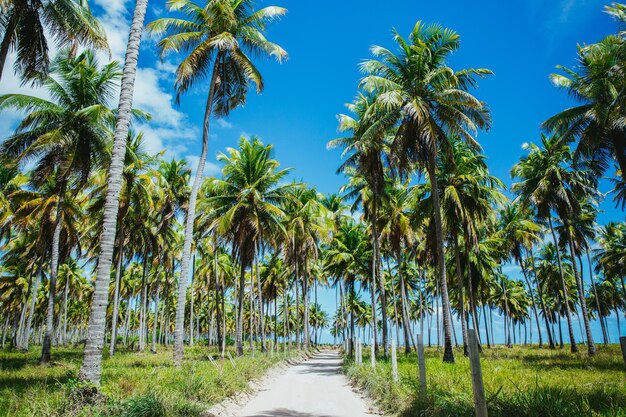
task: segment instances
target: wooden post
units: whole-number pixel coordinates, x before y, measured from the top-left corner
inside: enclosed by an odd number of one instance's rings
[[[626,369],[626,336],[621,336],[620,339],[620,344],[623,358],[625,367]]]
[[[398,371],[397,356],[395,339],[392,336],[391,341],[391,348],[392,370],[392,379],[395,383],[399,381]]]
[[[370,340],[370,358],[371,368],[374,369],[375,369],[376,365],[376,361],[375,350],[374,341],[372,340]]]
[[[423,340],[423,336],[421,333],[417,335],[418,364],[419,373],[420,391],[420,396],[422,400],[426,400],[427,396],[426,370],[425,364],[425,360]]]
[[[476,417],[488,417],[483,380],[480,361],[476,331],[473,329],[468,329],[470,357],[470,364],[473,387],[474,400],[475,404]]]

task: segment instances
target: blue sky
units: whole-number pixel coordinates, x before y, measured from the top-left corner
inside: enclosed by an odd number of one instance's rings
[[[509,168],[523,155],[522,143],[539,140],[539,124],[550,116],[572,104],[565,93],[553,87],[547,76],[556,71],[556,65],[575,66],[577,43],[592,43],[617,30],[617,25],[602,11],[603,1],[567,0],[546,2],[538,0],[512,2],[492,1],[450,1],[446,2],[400,1],[382,3],[374,0],[305,2],[296,0],[259,1],[259,6],[278,5],[289,9],[287,16],[269,28],[268,38],[284,47],[290,58],[282,65],[270,60],[258,63],[265,80],[265,90],[261,95],[251,94],[245,107],[235,110],[227,120],[213,123],[209,155],[214,158],[206,173],[213,174],[219,171],[214,156],[229,146],[235,146],[240,135],[258,135],[264,142],[275,144],[275,157],[286,167],[293,167],[292,177],[314,186],[322,193],[335,193],[345,180],[334,173],[340,162],[340,152],[326,150],[327,141],[338,136],[336,114],[345,112],[344,104],[354,97],[360,76],[356,64],[369,57],[369,48],[374,44],[393,48],[392,28],[406,36],[418,20],[455,29],[461,35],[462,47],[451,57],[450,64],[455,69],[475,67],[492,69],[494,75],[483,81],[475,94],[492,108],[494,122],[489,132],[481,132],[479,138],[493,173],[510,186]],[[171,107],[171,100],[160,109],[165,117],[179,110],[183,115],[180,120],[173,116],[174,126],[162,124],[164,135],[153,140],[173,155],[186,158],[195,165],[200,145],[199,134],[207,87],[202,85],[197,91],[183,98],[180,108]],[[144,75],[157,77],[160,93],[172,96],[172,71],[178,57],[168,56],[162,64],[155,55],[154,40],[148,40],[141,51],[140,66],[147,69]],[[163,2],[152,1],[146,21],[167,15]],[[335,308],[334,291],[320,291],[320,301],[331,315]],[[624,218],[623,213],[605,202],[600,221]],[[105,10],[116,1],[98,0]],[[512,276],[520,274],[517,268],[510,266],[506,268]],[[612,317],[609,326],[614,336],[618,333]],[[147,103],[157,106],[152,99],[160,94],[147,96]],[[496,318],[496,337],[502,333],[497,323],[502,319]],[[599,326],[595,325],[596,340],[600,339]],[[128,6],[130,1],[116,0]]]
[[[264,142],[275,144],[275,157],[286,167],[293,167],[292,177],[314,186],[322,193],[337,192],[344,179],[334,173],[340,162],[339,151],[326,151],[326,142],[338,136],[336,115],[345,111],[344,104],[354,98],[360,75],[356,64],[369,57],[369,47],[374,44],[393,48],[392,27],[406,36],[418,20],[454,28],[461,36],[462,46],[449,62],[453,68],[481,67],[491,69],[495,74],[482,82],[475,94],[492,108],[494,123],[489,133],[481,132],[478,138],[483,147],[493,173],[510,186],[509,170],[523,153],[522,143],[539,140],[539,124],[548,117],[572,104],[564,92],[552,86],[548,78],[557,65],[574,66],[577,43],[592,43],[617,30],[617,24],[601,11],[605,2],[588,0],[562,0],[478,1],[472,2],[452,0],[445,2],[406,1],[380,2],[375,0],[306,2],[299,0],[258,1],[258,6],[275,5],[286,7],[289,11],[283,19],[270,27],[267,37],[281,45],[289,52],[289,59],[281,65],[269,60],[258,63],[265,79],[265,91],[260,95],[251,94],[245,107],[235,110],[226,121],[213,121],[207,174],[217,174],[220,170],[214,157],[218,152],[235,145],[241,135],[258,135]],[[200,149],[200,127],[208,87],[200,85],[195,92],[183,97],[180,107],[173,104],[173,72],[179,57],[169,55],[162,63],[156,55],[155,40],[146,38],[141,50],[135,105],[151,112],[155,118],[150,125],[143,126],[150,150],[155,152],[165,150],[168,157],[186,158],[195,167]],[[107,30],[114,59],[122,60],[133,6],[133,0],[91,0],[94,13],[101,18]],[[167,15],[164,0],[151,0],[146,22]],[[605,211],[599,219],[603,223],[611,219],[624,220],[624,214],[608,202],[601,206]],[[7,75],[0,86],[0,93],[20,91],[18,80]],[[15,124],[16,114],[5,114],[0,121],[0,132],[4,136]],[[322,292],[321,299],[328,312],[334,311],[334,292]],[[519,272],[514,268],[509,268],[513,276]],[[615,325],[610,322],[611,331],[616,334]],[[609,191],[606,183],[602,191]]]

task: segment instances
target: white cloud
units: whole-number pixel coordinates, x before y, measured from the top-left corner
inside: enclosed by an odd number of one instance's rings
[[[225,129],[229,129],[233,127],[233,124],[224,119],[217,119],[216,122],[218,126]]]
[[[161,62],[157,60],[149,66],[142,66],[137,69],[134,92],[133,107],[149,112],[153,118],[149,122],[137,124],[136,131],[143,131],[147,149],[151,153],[165,152],[166,157],[186,158],[188,154],[197,152],[195,144],[199,142],[201,135],[200,127],[190,122],[186,114],[174,107],[174,97],[171,91],[176,65],[168,60]],[[114,60],[123,65],[134,3],[130,0],[94,0],[96,7],[94,11],[105,29],[111,52],[111,57],[105,52],[99,51],[97,55],[101,64]],[[27,94],[49,99],[45,89],[41,87],[22,86],[19,79],[13,72],[14,54],[10,54],[7,60],[0,88],[0,94],[15,93]],[[15,127],[21,118],[17,112],[3,111],[0,117],[0,140],[5,138],[14,131]],[[148,37],[144,35],[140,56],[156,55],[153,50],[154,45],[149,42]],[[208,164],[207,172],[214,173],[220,171],[216,164]],[[120,94],[116,92],[115,97],[109,105],[116,106]],[[51,44],[50,54],[52,58],[56,53],[56,48]]]

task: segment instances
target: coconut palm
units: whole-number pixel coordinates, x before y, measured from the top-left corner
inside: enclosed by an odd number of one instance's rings
[[[355,318],[352,307],[344,301],[353,300],[356,295],[356,285],[360,280],[364,286],[371,269],[371,254],[372,248],[371,241],[368,241],[365,226],[350,219],[341,223],[335,233],[324,255],[325,267],[329,274],[335,278],[335,285],[339,286],[341,295],[340,308],[342,316],[350,333],[348,349],[351,356],[353,352],[353,343],[355,335]],[[346,319],[350,313],[350,320]],[[347,295],[344,296],[344,289]]]
[[[572,69],[558,66],[566,75],[552,74],[551,79],[554,85],[567,91],[568,95],[576,99],[580,104],[559,113],[544,122],[542,127],[557,131],[564,140],[577,140],[574,161],[591,161],[599,176],[610,166],[613,159],[617,161],[622,179],[626,168],[626,149],[624,121],[624,113],[626,109],[626,32],[621,32],[615,35],[608,36],[598,43],[589,45],[579,45],[577,57],[578,66]],[[606,10],[624,24],[626,20],[623,5],[616,4]]]
[[[511,170],[512,176],[521,179],[511,187],[517,193],[524,204],[532,204],[536,207],[538,216],[547,221],[556,246],[557,261],[561,270],[561,252],[558,245],[552,219],[552,212],[556,212],[563,225],[569,225],[581,210],[580,196],[593,194],[593,184],[587,171],[581,170],[572,170],[568,167],[572,161],[572,157],[569,147],[561,142],[561,138],[556,135],[549,137],[542,134],[542,148],[534,144],[525,145],[525,149],[529,151],[528,155],[523,157]],[[573,268],[578,287],[587,336],[588,354],[595,355],[595,347],[591,333],[581,278],[575,260]],[[568,295],[564,277],[562,272],[563,296],[563,304],[568,322],[568,328],[572,352],[578,352],[574,337],[569,308]],[[572,256],[576,256],[571,232],[567,233],[567,240]]]
[[[387,355],[387,339],[388,335],[387,326],[385,285],[382,276],[382,264],[380,252],[380,235],[377,224],[378,214],[384,189],[385,175],[383,160],[386,149],[385,138],[394,118],[382,116],[375,105],[376,97],[372,95],[359,94],[352,103],[345,105],[355,117],[342,114],[338,116],[339,120],[339,131],[343,133],[349,133],[349,136],[336,139],[328,143],[329,148],[341,147],[343,151],[342,156],[345,160],[337,171],[348,175],[351,171],[357,171],[371,194],[368,207],[364,207],[372,230],[373,255],[372,264],[372,292],[378,287],[383,305],[382,312],[382,339],[384,354]],[[377,335],[376,299],[372,294],[372,320],[373,332]],[[374,339],[375,352],[378,352],[378,340]]]
[[[521,269],[525,280],[527,284],[536,321],[539,339],[539,346],[542,347],[542,336],[537,309],[529,277],[529,272],[526,267],[523,251],[530,251],[535,243],[539,242],[541,238],[541,227],[532,220],[529,208],[525,207],[518,203],[513,202],[504,206],[500,213],[499,220],[501,233],[508,250],[515,262],[517,262]],[[548,338],[549,348],[555,349],[553,338],[550,329],[541,285],[537,281],[537,292],[541,308],[545,321]]]
[[[278,45],[268,41],[263,34],[268,22],[285,14],[287,9],[271,6],[255,11],[253,0],[208,0],[203,8],[190,0],[171,0],[167,3],[170,11],[182,13],[183,18],[161,18],[148,25],[149,31],[156,35],[167,35],[157,44],[162,56],[171,53],[189,53],[182,60],[176,71],[177,100],[196,83],[209,76],[209,91],[204,114],[202,148],[188,204],[185,223],[185,234],[179,288],[179,302],[177,306],[174,361],[179,365],[183,357],[183,331],[185,300],[197,196],[201,184],[208,151],[209,123],[212,115],[223,117],[245,102],[248,90],[253,83],[260,94],[264,86],[262,76],[249,56],[273,56],[280,62],[286,58],[286,52]]]
[[[44,85],[52,97],[52,101],[20,94],[11,94],[0,97],[0,109],[16,109],[27,114],[19,125],[15,133],[2,144],[0,151],[4,156],[13,158],[21,164],[34,160],[38,163],[31,175],[31,182],[36,187],[42,184],[49,177],[54,177],[58,196],[57,211],[51,248],[49,314],[42,352],[42,362],[49,362],[51,337],[53,329],[54,297],[59,259],[59,245],[62,226],[62,215],[66,192],[72,189],[76,191],[85,184],[93,169],[105,162],[104,156],[109,133],[107,126],[114,117],[113,111],[107,107],[113,93],[116,81],[120,76],[116,62],[101,66],[92,51],[86,51],[76,57],[70,57],[70,50],[65,50],[56,58],[51,67],[51,73],[56,76],[47,76]]]
[[[319,257],[319,247],[321,243],[325,243],[329,241],[333,225],[332,220],[324,206],[320,202],[320,196],[314,189],[299,185],[295,185],[289,189],[288,198],[284,200],[283,210],[285,214],[284,227],[286,232],[282,241],[282,247],[286,260],[293,268],[295,275],[295,285],[298,290],[298,283],[301,281],[303,305],[303,332],[305,349],[309,348],[310,343],[309,332],[309,289],[311,282],[313,268]],[[295,302],[299,302],[298,297]],[[298,345],[300,340],[298,336]]]
[[[459,35],[453,31],[437,25],[425,25],[418,21],[407,41],[395,32],[394,39],[398,47],[397,54],[378,45],[371,48],[374,58],[361,64],[361,70],[366,74],[361,83],[362,88],[377,95],[376,102],[385,115],[392,115],[399,125],[391,146],[391,163],[398,172],[406,176],[412,172],[416,163],[426,168],[431,183],[436,235],[438,271],[442,292],[445,342],[444,361],[455,362],[452,347],[452,326],[449,308],[447,281],[444,260],[444,239],[436,171],[436,163],[439,154],[449,149],[449,138],[455,135],[477,147],[474,137],[478,130],[489,127],[490,115],[486,105],[467,91],[477,85],[477,80],[492,72],[485,69],[470,69],[455,71],[447,65],[446,61],[450,53],[458,50],[460,43]]]
[[[101,233],[99,239],[99,243],[93,301],[87,331],[88,335],[84,353],[84,358],[79,373],[79,379],[99,386],[101,378],[102,358],[102,353],[106,323],[106,312],[108,304],[108,290],[116,235],[117,217],[119,209],[119,200],[123,181],[122,177],[126,152],[126,145],[131,119],[133,97],[140,43],[143,32],[143,26],[148,0],[136,0],[127,46],[122,76],[118,108],[113,140],[113,148],[108,173],[107,187]]]
[[[188,185],[190,173],[186,166],[186,161],[173,159],[169,162],[161,161],[158,169],[153,171],[153,175],[156,177],[158,186],[158,205],[157,209],[158,213],[158,217],[157,232],[161,254],[161,266],[165,266],[165,259],[166,255],[174,245],[172,244],[175,240],[175,236],[171,236],[175,232],[172,225],[176,220],[176,216],[180,214],[185,207],[188,196]],[[158,324],[156,319],[158,312],[161,279],[158,273],[156,275],[155,303],[152,344],[151,351],[156,354],[156,337]]]
[[[108,50],[108,46],[104,29],[90,11],[87,0],[59,0],[43,1],[11,0],[1,9],[0,20],[0,30],[2,37],[0,44],[0,80],[2,77],[3,69],[10,51],[15,50],[17,54],[14,66],[16,72],[25,80],[43,80],[47,77],[50,65],[49,50],[49,41],[53,40],[55,46],[63,48],[71,46],[73,55],[77,44],[89,47]]]
[[[214,208],[209,214],[211,221],[210,227],[231,242],[234,256],[239,262],[238,315],[236,335],[237,351],[239,355],[243,354],[242,334],[245,281],[245,270],[250,267],[261,251],[261,245],[272,241],[274,233],[279,233],[283,227],[281,222],[285,214],[280,207],[287,197],[286,191],[291,188],[291,184],[279,185],[280,181],[287,175],[289,169],[279,170],[279,162],[272,158],[272,145],[265,145],[257,138],[249,139],[242,137],[239,142],[239,149],[228,148],[228,154],[219,154],[218,159],[224,163],[223,179],[213,179],[207,203]],[[265,337],[262,333],[262,345],[265,346]]]

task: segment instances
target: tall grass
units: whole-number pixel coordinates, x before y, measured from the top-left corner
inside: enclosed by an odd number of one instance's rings
[[[82,358],[82,351],[78,349],[58,349],[54,351],[55,362],[50,366],[40,366],[38,362],[39,352],[35,349],[27,353],[16,353],[0,352],[0,416],[114,416],[135,417],[196,416],[224,398],[248,389],[248,381],[262,376],[268,368],[276,364],[282,359],[282,355],[275,356],[256,354],[254,358],[248,355],[236,359],[234,367],[227,358],[224,362],[217,359],[217,352],[205,347],[187,347],[185,363],[179,369],[172,365],[172,350],[161,348],[158,354],[131,352],[122,350],[113,357],[105,358],[103,367],[102,392],[104,396],[97,401],[84,401],[92,405],[84,405],[74,394],[77,383],[76,378]],[[207,359],[210,354],[217,360],[218,369]]]
[[[574,355],[560,350],[552,351],[545,349],[516,347],[512,349],[501,347],[486,349],[481,361],[490,417],[540,416],[545,417],[580,416],[626,416],[626,381],[623,362],[618,346],[600,347],[597,357],[589,357],[583,353]],[[391,378],[391,363],[387,360],[379,360],[376,370],[371,370],[369,360],[363,359],[364,366],[358,367],[349,359],[345,364],[345,371],[360,387],[368,391],[383,410],[391,414],[402,416],[474,416],[472,387],[470,376],[469,360],[463,357],[462,350],[455,351],[457,363],[453,365],[442,362],[440,353],[433,349],[427,349],[426,356],[428,399],[422,402],[418,397],[419,391],[417,361],[417,356],[413,354],[406,356],[399,353],[398,360],[400,383],[394,383]]]

